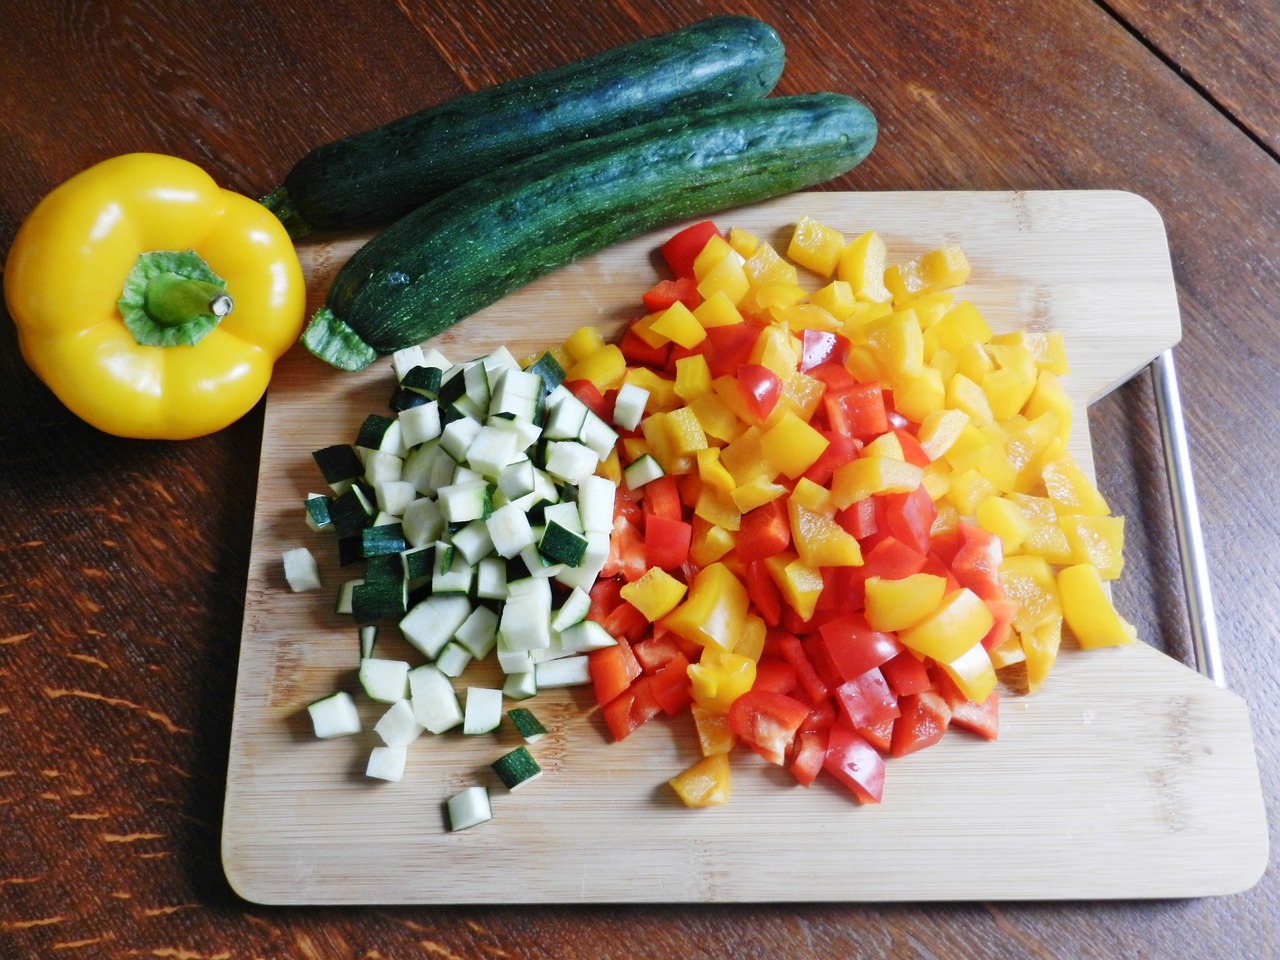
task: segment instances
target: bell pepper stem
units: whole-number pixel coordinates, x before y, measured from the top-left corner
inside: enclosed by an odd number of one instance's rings
[[[219,285],[171,272],[164,272],[153,277],[147,282],[144,301],[146,311],[155,322],[166,327],[180,326],[201,315],[210,315],[220,318],[226,316],[233,307],[233,300]]]

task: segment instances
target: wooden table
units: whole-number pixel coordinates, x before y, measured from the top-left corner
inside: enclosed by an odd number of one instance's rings
[[[216,436],[175,444],[110,439],[75,420],[24,370],[9,322],[0,324],[0,504],[0,955],[26,957],[712,956],[1269,957],[1280,948],[1280,888],[1273,855],[1263,880],[1241,895],[1193,901],[1023,904],[392,908],[262,908],[237,899],[221,874],[219,840],[263,408]],[[1274,325],[1280,282],[1273,245],[1280,236],[1280,118],[1268,80],[1280,40],[1280,17],[1265,3],[1173,3],[1154,13],[1138,2],[1027,4],[989,0],[864,4],[757,2],[749,10],[777,27],[790,53],[781,92],[830,89],[860,96],[880,118],[881,140],[868,162],[828,187],[853,190],[1127,189],[1150,199],[1166,223],[1185,333],[1177,354],[1229,685],[1249,702],[1264,791],[1274,794],[1278,777],[1275,541],[1280,475],[1269,460],[1280,444],[1274,372],[1280,364]],[[23,216],[52,186],[103,157],[140,149],[178,154],[203,165],[227,188],[260,195],[309,147],[472,89],[518,76],[714,13],[706,5],[660,2],[642,19],[633,5],[516,2],[445,11],[430,3],[222,2],[179,5],[125,1],[97,6],[11,2],[0,52],[0,247],[7,248]],[[1191,655],[1181,575],[1150,380],[1143,374],[1098,402],[1089,414],[1101,487],[1129,523],[1128,565],[1116,601],[1148,641],[1183,659]]]

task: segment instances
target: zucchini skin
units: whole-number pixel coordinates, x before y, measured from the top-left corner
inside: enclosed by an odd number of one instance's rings
[[[647,124],[529,158],[470,182],[412,212],[370,240],[338,272],[321,307],[303,333],[302,342],[313,354],[342,369],[360,369],[379,355],[422,342],[532,280],[616,242],[691,217],[780,196],[839,176],[863,161],[875,143],[878,125],[870,110],[855,99],[832,92],[765,99],[712,108]]]
[[[771,92],[782,74],[786,54],[779,36],[768,24],[746,16],[718,16],[657,36],[646,38],[552,70],[471,93],[367,131],[317,147],[301,158],[263,203],[279,216],[295,238],[316,232],[382,227],[436,196],[494,168],[561,145],[727,100],[759,99]]]

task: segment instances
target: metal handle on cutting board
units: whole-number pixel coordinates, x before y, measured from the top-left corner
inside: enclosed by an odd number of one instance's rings
[[[1191,467],[1190,456],[1172,348],[1159,356],[1151,365],[1155,392],[1156,410],[1160,425],[1189,615],[1194,657],[1197,670],[1219,686],[1225,686],[1221,656],[1199,513]]]

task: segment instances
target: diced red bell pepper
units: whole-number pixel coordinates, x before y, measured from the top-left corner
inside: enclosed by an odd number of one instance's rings
[[[816,461],[804,472],[803,477],[822,486],[828,485],[836,469],[856,459],[862,445],[856,438],[831,430],[818,430],[827,441],[827,445]]]
[[[896,717],[894,718],[887,718],[879,723],[872,726],[857,728],[857,732],[880,753],[884,755],[889,754],[891,747],[892,730]]]
[[[762,560],[748,562],[744,569],[744,579],[753,605],[768,627],[775,627],[779,624],[783,607],[783,599],[779,588]]]
[[[713,221],[705,220],[694,224],[679,231],[664,243],[659,250],[676,277],[694,277],[694,262],[713,236],[723,236]]]
[[[806,787],[811,785],[823,768],[829,741],[829,729],[819,729],[813,730],[801,729],[796,736],[792,752],[792,757],[788,769],[798,783]]]
[[[914,434],[908,429],[899,426],[892,431],[897,437],[906,461],[920,467],[926,467],[932,462]]]
[[[735,376],[740,366],[750,362],[752,352],[765,326],[757,320],[747,319],[740,323],[734,323],[708,328],[706,337],[692,352],[700,353],[706,358],[712,379],[723,376]],[[672,358],[676,356],[677,351],[672,350]]]
[[[752,689],[768,690],[789,695],[797,689],[797,675],[794,666],[781,656],[766,655],[761,656],[756,665],[756,675]]]
[[[829,697],[814,704],[811,709],[808,717],[801,726],[801,730],[828,730],[836,721],[837,713],[834,705]]]
[[[1008,597],[985,600],[987,606],[993,617],[993,625],[982,641],[984,648],[990,651],[994,649],[1007,639],[1012,628],[1013,619],[1019,607],[1016,601]]]
[[[793,697],[771,691],[752,689],[738,697],[729,709],[728,718],[731,730],[754,751],[773,764],[783,765],[795,735],[808,717],[811,708]]]
[[[860,541],[864,541],[877,533],[877,511],[874,497],[866,497],[837,512],[836,517],[837,522],[848,532]]]
[[[839,391],[850,387],[856,382],[853,376],[842,362],[838,363],[829,360],[805,370],[806,375],[823,383],[826,391]]]
[[[667,310],[679,301],[692,311],[703,301],[697,289],[697,283],[693,275],[661,280],[642,296],[642,301],[646,310],[651,314]]]
[[[943,697],[934,690],[920,692],[899,698],[901,715],[895,720],[890,749],[892,756],[901,757],[933,745],[941,740],[950,722],[951,711]]]
[[[878,526],[924,555],[929,552],[932,527],[937,515],[937,509],[927,489],[922,485],[909,493],[891,493],[875,497],[880,513]]]
[[[623,582],[615,577],[599,577],[592,586],[589,593],[591,604],[586,618],[602,624],[617,605],[623,602],[620,593]]]
[[[678,569],[684,565],[688,559],[692,536],[692,525],[680,519],[670,519],[664,516],[653,515],[646,519],[644,534],[644,554],[646,564],[650,567],[657,567],[669,571]]]
[[[642,669],[629,644],[624,638],[615,645],[592,651],[588,655],[588,667],[598,704],[604,706],[624,692],[642,673]]]
[[[826,659],[840,683],[851,681],[880,666],[903,650],[902,645],[893,634],[873,630],[861,613],[849,613],[828,620],[820,626],[818,633]]]
[[[742,515],[735,547],[738,559],[744,563],[763,560],[784,550],[791,544],[791,527],[785,498],[781,497],[748,511]]]
[[[885,772],[884,758],[866,739],[843,723],[838,722],[831,729],[826,755],[824,761],[823,768],[849,789],[861,803],[878,803],[882,800]]]
[[[590,380],[580,379],[565,382],[564,386],[598,416],[607,423],[611,423],[613,418],[613,406]]]
[[[634,524],[622,517],[615,517],[614,526],[610,536],[610,550],[600,575],[606,578],[620,576],[627,582],[633,582],[643,576],[648,568],[645,557],[644,540],[640,529]]]
[[[999,692],[993,689],[981,704],[974,703],[959,688],[945,670],[935,666],[930,672],[936,690],[946,702],[951,712],[950,725],[966,730],[988,740],[998,739],[999,723]]]
[[[674,474],[666,474],[644,484],[641,504],[645,520],[655,515],[670,520],[681,520],[683,513],[679,483],[679,478]]]
[[[841,366],[846,362],[850,346],[849,339],[837,333],[812,329],[804,329],[801,335],[801,349],[799,371],[806,373],[816,367],[829,362]]]
[[[652,675],[651,693],[663,712],[669,716],[676,716],[693,702],[692,687],[688,674],[689,661],[682,653],[678,653]]]
[[[835,689],[836,703],[853,728],[872,727],[897,717],[900,713],[896,695],[891,691],[879,669],[873,668],[863,674],[848,681]]]
[[[921,693],[932,689],[932,681],[927,666],[910,651],[904,650],[880,665],[881,672],[893,692],[900,697]]]
[[[650,631],[650,623],[641,611],[630,603],[623,600],[600,623],[611,636],[633,643],[643,639]]]
[[[619,348],[629,365],[647,367],[657,370],[664,369],[672,350],[672,345],[668,343],[657,346],[653,346],[637,334],[632,327],[628,326],[619,341]]]
[[[784,633],[774,635],[773,641],[776,650],[794,669],[798,686],[810,703],[819,703],[829,696],[831,688],[821,676],[812,663],[801,641],[793,635]]]
[[[660,669],[677,656],[682,656],[687,660],[695,659],[701,654],[701,647],[672,631],[659,629],[656,625],[653,635],[632,644],[633,652],[645,673],[653,673]]]
[[[782,387],[781,381],[777,374],[767,367],[757,364],[746,363],[739,366],[736,377],[737,392],[745,412],[759,422],[766,420],[773,411],[781,395]]]
[[[997,535],[968,523],[961,522],[958,526],[960,537],[960,545],[950,565],[951,571],[960,585],[968,588],[984,600],[1001,599],[1006,595],[999,574],[999,569],[1003,559],[1003,543]]]
[[[823,404],[831,430],[862,439],[874,438],[889,429],[883,393],[878,383],[854,383],[842,389],[828,389],[823,395]]]
[[[644,675],[635,680],[629,687],[601,708],[603,718],[615,740],[620,741],[644,723],[661,713],[662,709],[653,693],[653,675]]]

